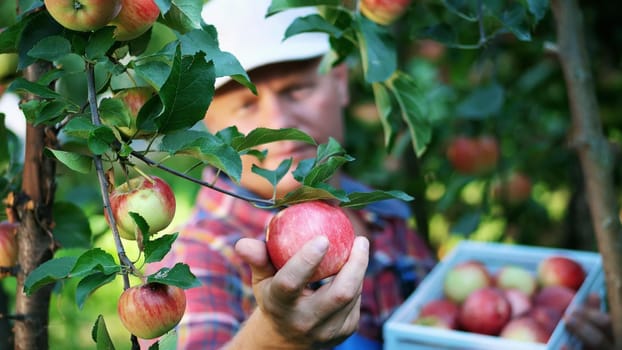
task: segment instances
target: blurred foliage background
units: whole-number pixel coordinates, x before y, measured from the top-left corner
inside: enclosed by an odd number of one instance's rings
[[[463,1],[420,1],[395,25],[394,32],[399,47],[400,67],[414,77],[427,103],[427,112],[432,124],[432,139],[423,155],[416,158],[407,129],[399,134],[390,152],[385,149],[383,130],[370,88],[363,80],[357,62],[352,62],[352,86],[351,107],[346,111],[347,135],[345,147],[357,159],[345,168],[353,176],[379,189],[400,189],[416,197],[410,204],[414,212],[413,225],[441,258],[460,238],[592,250],[596,248],[579,165],[573,147],[567,142],[570,119],[563,77],[551,45],[556,40],[550,10],[536,26],[526,28],[529,38],[500,30],[480,44],[480,28]],[[622,3],[611,1],[581,1],[604,130],[615,150],[616,163],[620,165],[622,136],[622,26],[619,21]],[[50,330],[50,349],[90,349],[94,347],[89,333],[97,314],[103,314],[118,350],[129,348],[129,336],[116,316],[116,301],[122,290],[121,278],[115,282],[105,286],[88,299],[82,311],[75,304],[75,284],[58,285],[52,299]],[[89,239],[113,253],[114,246],[103,216],[95,176],[79,176],[60,167],[57,199],[78,205],[86,211],[92,235]],[[500,146],[500,160],[493,171],[482,175],[463,175],[456,172],[446,157],[447,145],[459,135],[475,136],[483,134],[495,136]],[[518,169],[529,177],[532,187],[529,200],[515,205],[494,200],[490,193],[495,179]],[[196,185],[150,168],[150,173],[164,177],[173,185],[179,208],[170,232],[190,214],[197,189]],[[156,49],[170,37],[155,26],[151,45]],[[14,279],[2,279],[1,284],[11,303],[15,287]],[[620,194],[622,167],[615,166],[616,192]],[[194,165],[183,159],[177,159],[178,168],[190,168]],[[140,260],[133,246],[126,246],[130,258]],[[486,27],[495,28],[495,18],[487,18]],[[196,167],[190,174],[198,176],[202,170]],[[514,2],[497,1],[506,7]],[[78,84],[70,88],[82,92]],[[454,33],[441,30],[453,27]],[[66,248],[57,254],[67,254]]]

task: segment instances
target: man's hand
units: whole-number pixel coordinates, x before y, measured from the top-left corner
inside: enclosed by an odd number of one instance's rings
[[[317,290],[307,289],[308,280],[326,252],[329,242],[325,237],[318,237],[308,243],[277,272],[270,262],[264,242],[251,239],[241,239],[236,245],[236,250],[243,260],[251,266],[253,278],[253,289],[259,307],[251,317],[246,326],[267,328],[272,331],[255,329],[254,332],[269,332],[259,336],[264,338],[267,333],[275,333],[272,346],[279,344],[287,348],[310,349],[338,344],[355,332],[358,326],[362,285],[369,258],[369,241],[363,237],[356,238],[348,261],[337,275]],[[243,328],[244,333],[251,330]],[[260,344],[254,343],[255,349]]]
[[[580,339],[583,344],[583,349],[605,350],[614,349],[612,329],[612,325],[610,315],[600,310],[600,298],[593,294],[588,297],[586,304],[574,310],[566,320],[566,324],[569,331]]]

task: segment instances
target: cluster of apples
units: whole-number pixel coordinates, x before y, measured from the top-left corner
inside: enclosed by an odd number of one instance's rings
[[[85,32],[93,31],[106,26],[114,26],[114,38],[119,41],[128,41],[138,37],[150,29],[160,15],[159,9],[153,0],[76,0],[72,1],[60,0],[44,0],[45,7],[53,18],[64,27],[71,30]]]
[[[514,340],[546,343],[586,277],[586,272],[578,262],[570,257],[559,255],[551,255],[540,261],[535,272],[521,266],[509,264],[504,265],[494,272],[479,260],[467,260],[452,267],[445,276],[443,288],[444,296],[424,304],[413,323],[417,324],[501,337]]]

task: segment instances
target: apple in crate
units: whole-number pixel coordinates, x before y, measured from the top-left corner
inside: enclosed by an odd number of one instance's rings
[[[533,295],[538,287],[537,281],[535,275],[529,269],[516,265],[505,265],[498,270],[495,276],[495,282],[496,286],[502,289],[517,289],[522,291],[529,296]]]
[[[536,320],[547,333],[550,336],[556,327],[558,322],[562,319],[562,313],[555,309],[550,307],[542,306],[538,305],[534,305],[525,315]]]
[[[474,260],[469,260],[457,264],[448,271],[444,279],[444,284],[443,286],[445,295],[451,300],[460,304],[473,292],[479,289],[490,286],[493,283],[492,278],[486,267],[482,262]]]
[[[512,312],[511,313],[513,318],[520,316],[524,314],[531,309],[533,305],[532,298],[527,294],[523,291],[518,289],[502,289],[505,296],[510,303]]]
[[[438,328],[451,329],[458,329],[458,317],[460,310],[459,305],[448,299],[444,298],[432,300],[423,305],[419,314],[413,322],[414,324],[430,326]]]
[[[540,306],[552,308],[558,311],[563,314],[566,309],[573,299],[576,293],[572,289],[562,286],[551,285],[553,286],[548,286],[542,287],[534,297],[534,304]]]
[[[461,328],[467,331],[481,334],[492,335],[498,335],[502,329],[511,317],[511,305],[500,289],[493,287],[485,287],[472,292],[462,304],[459,316],[459,321]]]
[[[576,261],[568,257],[557,255],[553,255],[541,260],[537,268],[537,274],[538,280],[541,286],[560,285],[567,287],[576,291],[580,288],[586,276],[586,273],[582,266]]]
[[[521,341],[526,341],[540,343],[545,343],[549,340],[549,335],[536,320],[528,316],[523,316],[521,317],[511,319],[502,329],[499,336],[503,338]]]

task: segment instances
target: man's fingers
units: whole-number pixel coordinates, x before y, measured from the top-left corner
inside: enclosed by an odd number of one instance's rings
[[[574,310],[571,316],[566,319],[567,326],[571,332],[581,339],[586,348],[591,349],[610,349],[612,345],[608,332],[611,326],[609,315],[594,309],[586,308]]]
[[[290,300],[299,296],[302,291],[306,286],[310,278],[323,258],[327,251],[329,243],[328,238],[324,236],[318,236],[304,245],[300,251],[290,258],[285,264],[276,274],[271,284],[271,291],[275,298],[282,298],[285,300]]]
[[[275,269],[269,261],[265,243],[259,240],[247,238],[241,238],[235,245],[235,250],[242,260],[249,264],[252,270],[253,284],[273,276],[275,272]]]

